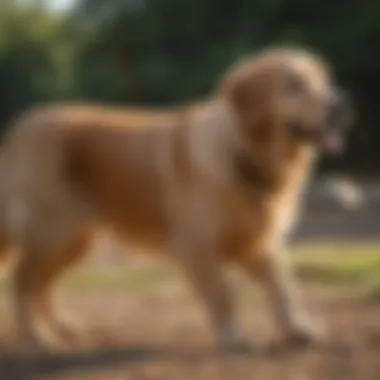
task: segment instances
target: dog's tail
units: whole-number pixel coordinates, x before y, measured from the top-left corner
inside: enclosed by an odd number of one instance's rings
[[[9,180],[11,173],[9,166],[9,161],[7,160],[6,147],[6,141],[7,133],[1,132],[0,141],[0,267],[2,265],[14,250],[15,246],[13,242],[11,230],[11,221],[9,215],[10,197],[11,199],[9,184]]]
[[[3,191],[0,191],[0,279],[2,278],[3,266],[8,260],[12,254],[15,250],[15,245],[13,245],[6,213],[7,213],[6,208],[6,198],[2,195],[4,195]]]

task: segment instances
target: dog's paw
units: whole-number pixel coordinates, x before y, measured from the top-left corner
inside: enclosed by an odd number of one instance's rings
[[[286,339],[287,344],[293,347],[303,347],[307,346],[324,344],[327,338],[327,334],[326,327],[321,323],[317,321],[305,319],[300,321],[292,327],[288,333]]]
[[[80,320],[70,315],[66,315],[64,316],[60,316],[60,318],[56,320],[53,326],[56,332],[62,340],[68,341],[77,340],[86,333],[86,325]]]
[[[251,354],[257,351],[257,346],[245,339],[239,339],[241,340],[236,340],[232,342],[226,342],[222,343],[222,348],[223,352],[225,352],[235,354],[247,354],[245,355]]]
[[[63,315],[60,314],[46,319],[42,318],[38,320],[36,325],[37,329],[35,334],[40,344],[53,351],[59,351],[68,349],[83,343],[84,338],[87,334],[86,325],[76,318],[73,318],[65,314]]]
[[[244,338],[242,336],[236,329],[225,329],[219,338],[219,345],[224,352],[240,354],[248,354],[256,351],[257,347],[253,344]]]
[[[49,326],[45,324],[39,323],[32,329],[20,333],[17,340],[16,347],[19,352],[26,354],[33,354],[35,355],[58,351],[61,349],[61,343],[59,339]]]

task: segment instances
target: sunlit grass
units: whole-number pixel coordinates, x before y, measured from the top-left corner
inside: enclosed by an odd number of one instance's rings
[[[351,245],[335,244],[306,244],[292,247],[290,251],[296,272],[301,279],[306,282],[326,285],[347,286],[363,286],[372,296],[380,299],[380,244],[355,244]],[[178,282],[179,276],[175,270],[167,266],[154,264],[135,268],[121,267],[105,270],[83,267],[77,269],[66,277],[64,285],[71,289],[93,290],[100,289],[114,289],[145,290],[154,289],[163,284]]]
[[[303,246],[295,247],[293,257],[296,270],[300,277],[307,281],[320,281],[332,283],[364,281],[373,278],[380,278],[380,244],[355,244],[349,245],[327,244],[323,245]]]
[[[293,246],[290,250],[296,272],[301,279],[306,282],[319,283],[326,285],[353,285],[357,284],[365,286],[374,297],[380,299],[380,243],[374,244],[320,244],[306,244]],[[172,267],[157,263],[139,266],[122,265],[105,269],[97,266],[85,265],[77,267],[63,278],[62,285],[69,290],[93,291],[98,290],[149,290],[170,282],[178,282],[179,274]],[[0,284],[0,289],[4,289],[10,282],[2,280]]]

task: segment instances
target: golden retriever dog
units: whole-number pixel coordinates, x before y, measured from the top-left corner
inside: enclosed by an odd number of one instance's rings
[[[239,346],[241,339],[234,322],[232,299],[223,277],[223,263],[234,263],[260,282],[267,291],[276,317],[286,336],[296,342],[311,342],[321,334],[302,307],[301,297],[282,250],[284,241],[296,218],[303,190],[320,151],[339,147],[343,138],[342,128],[347,124],[348,105],[342,91],[334,85],[329,67],[319,56],[301,49],[268,49],[234,66],[224,75],[210,98],[197,104],[165,110],[114,108],[96,105],[49,106],[29,111],[17,120],[4,139],[0,158],[2,185],[0,192],[2,253],[15,246],[21,255],[15,269],[13,293],[17,326],[23,343],[42,346],[63,341],[71,330],[51,303],[51,290],[55,279],[86,253],[93,233],[100,228],[109,228],[126,242],[166,255],[180,266],[208,310],[219,341],[228,347]]]

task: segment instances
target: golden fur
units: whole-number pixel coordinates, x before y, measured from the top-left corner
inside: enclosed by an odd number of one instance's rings
[[[4,139],[1,157],[3,249],[13,245],[20,248],[20,260],[15,271],[14,295],[16,303],[16,318],[23,342],[46,343],[48,327],[51,340],[60,341],[69,331],[50,302],[51,285],[60,273],[85,254],[94,230],[102,226],[113,229],[121,239],[173,257],[188,276],[208,309],[221,342],[232,346],[239,342],[233,319],[232,303],[221,273],[221,265],[227,260],[242,266],[248,274],[260,280],[268,291],[279,321],[291,336],[307,340],[315,336],[315,331],[302,312],[294,282],[279,252],[284,240],[296,217],[300,196],[314,162],[315,147],[290,135],[285,126],[287,118],[295,118],[304,124],[311,123],[322,114],[324,96],[330,88],[327,67],[320,59],[304,51],[274,50],[261,53],[232,68],[222,79],[214,95],[202,103],[169,110],[121,109],[98,106],[58,106],[32,110],[18,120]],[[300,79],[308,90],[302,95],[294,95],[285,87],[288,73]],[[239,168],[239,156],[248,168],[248,180]]]

